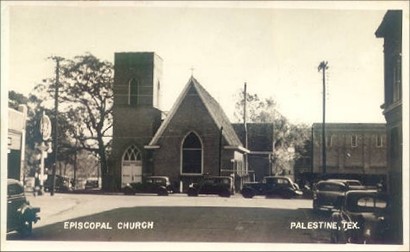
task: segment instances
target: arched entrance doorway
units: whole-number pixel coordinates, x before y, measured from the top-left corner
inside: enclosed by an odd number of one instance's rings
[[[141,153],[139,150],[135,145],[131,145],[124,153],[122,159],[122,187],[124,187],[127,183],[136,182],[141,182],[142,180],[142,162]]]

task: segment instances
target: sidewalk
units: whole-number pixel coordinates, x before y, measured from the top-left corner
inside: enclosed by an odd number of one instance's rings
[[[39,215],[41,219],[33,226],[34,228],[46,225],[53,223],[57,221],[61,221],[61,214],[67,211],[73,210],[76,205],[80,203],[79,201],[71,197],[67,194],[54,194],[54,196],[51,196],[50,193],[45,193],[40,196],[35,196],[31,194],[26,194],[27,200],[29,200],[31,206],[36,207],[40,207],[40,211]]]

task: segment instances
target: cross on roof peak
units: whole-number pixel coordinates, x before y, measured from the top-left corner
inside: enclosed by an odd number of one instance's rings
[[[191,76],[193,76],[193,73],[195,69],[192,65],[190,69],[191,71]]]

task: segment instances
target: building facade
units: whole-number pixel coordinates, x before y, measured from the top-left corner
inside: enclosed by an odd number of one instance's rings
[[[249,151],[243,147],[230,122],[220,106],[212,96],[200,85],[198,81],[191,77],[161,126],[145,149],[151,151],[152,163],[152,171],[157,175],[163,175],[168,176],[173,184],[178,187],[180,191],[185,192],[188,188],[189,184],[196,182],[207,175],[213,175],[234,176],[237,181],[237,187],[240,186],[242,178],[247,176],[244,163],[244,154]]]
[[[274,143],[273,134],[273,123],[246,123],[246,129],[244,123],[236,123],[232,124],[236,133],[244,146],[247,144],[247,149],[250,151],[247,155],[248,170],[253,181],[261,181],[263,177],[273,175],[272,169],[273,143]]]
[[[168,176],[173,186],[183,192],[187,190],[189,185],[208,175],[226,175],[235,177],[237,189],[248,176],[244,156],[249,151],[243,147],[228,118],[218,103],[202,86],[195,78],[191,77],[164,120],[162,120],[163,114],[159,109],[162,66],[162,59],[154,53],[115,53],[115,62],[113,124],[113,137],[112,158],[113,168],[112,177],[117,190],[127,183],[141,181],[143,177],[149,175]]]
[[[153,172],[149,162],[150,158],[144,146],[148,144],[161,124],[161,112],[159,109],[159,95],[162,78],[162,59],[154,53],[148,52],[140,53],[115,53],[115,70],[113,90],[114,94],[113,117],[113,135],[111,165],[113,169],[110,175],[112,186],[118,189],[130,182],[137,182],[142,180],[142,176],[152,174]]]
[[[403,189],[402,182],[403,178],[402,155],[403,136],[402,131],[402,43],[402,10],[389,10],[385,15],[380,25],[375,32],[376,38],[384,38],[384,102],[381,107],[386,120],[387,140],[387,163],[389,168],[388,173],[388,191],[392,197],[393,215],[394,216],[392,225],[395,227],[393,237],[399,243],[403,242],[402,237],[403,220],[402,215]]]
[[[386,142],[386,125],[373,123],[327,123],[325,128],[326,138],[325,144],[326,168],[324,171],[322,157],[323,153],[322,132],[322,123],[316,123],[312,125],[312,141],[313,147],[312,166],[314,174],[322,174],[325,170],[326,176],[339,177],[352,177],[359,178],[370,184],[377,183],[387,175]]]
[[[18,110],[10,108],[8,110],[8,147],[7,178],[12,178],[20,181],[24,180],[25,151],[26,120],[27,116],[27,107],[24,105],[20,105]]]

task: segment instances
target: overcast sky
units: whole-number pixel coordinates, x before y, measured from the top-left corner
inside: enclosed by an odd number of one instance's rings
[[[256,93],[261,97],[273,97],[277,102],[281,113],[295,123],[322,122],[322,75],[317,68],[321,61],[328,61],[327,81],[327,122],[385,122],[380,106],[383,102],[383,40],[375,37],[375,32],[382,20],[386,10],[394,5],[372,1],[352,6],[320,3],[287,4],[281,6],[279,2],[265,2],[258,5],[246,2],[234,2],[218,4],[209,2],[196,4],[188,2],[176,5],[169,3],[151,3],[144,5],[133,2],[119,4],[104,2],[63,3],[15,3],[7,9],[2,8],[2,18],[8,20],[7,25],[2,25],[2,32],[9,40],[2,39],[4,57],[1,71],[7,75],[7,79],[1,81],[8,84],[8,88],[27,95],[40,80],[54,76],[55,63],[46,57],[59,56],[69,58],[89,52],[99,58],[113,62],[115,52],[154,51],[163,59],[162,110],[169,110],[191,75],[191,67],[195,68],[193,75],[223,107],[227,115],[233,120],[233,112],[237,94],[246,81],[249,93]]]

